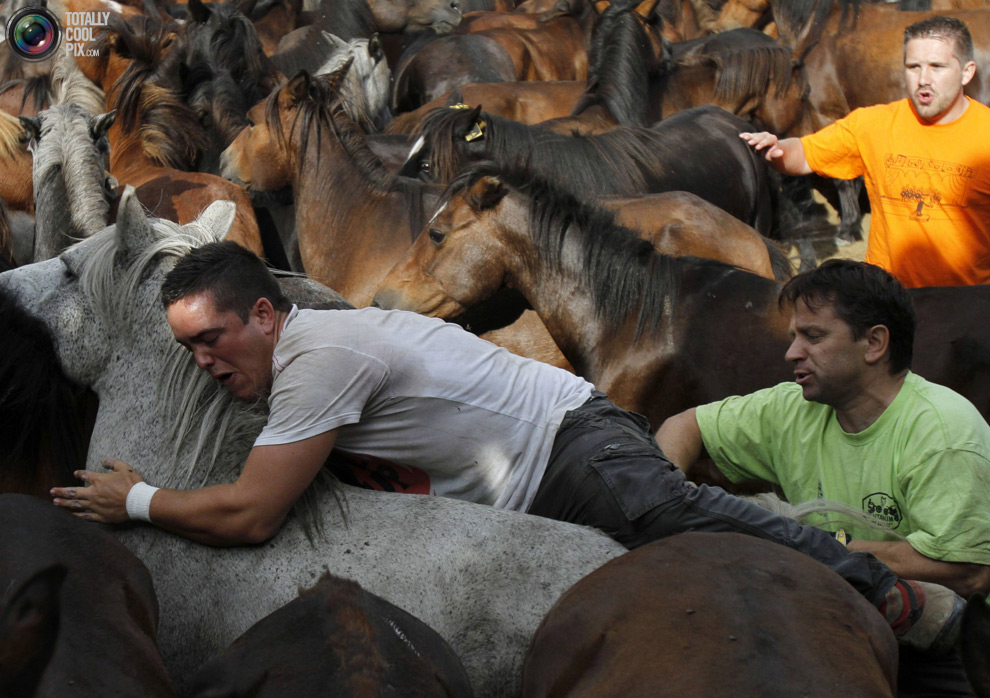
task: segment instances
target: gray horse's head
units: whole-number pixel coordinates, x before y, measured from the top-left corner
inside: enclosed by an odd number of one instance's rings
[[[391,75],[380,40],[377,34],[368,39],[362,38],[346,41],[324,31],[322,36],[334,49],[328,60],[317,71],[317,75],[326,75],[335,71],[346,63],[352,61],[340,89],[343,106],[348,115],[367,132],[380,130],[391,117],[388,106]]]
[[[116,182],[109,173],[109,143],[106,135],[115,118],[115,112],[93,116],[74,102],[51,107],[35,117],[21,117],[21,121],[30,136],[29,148],[33,155],[33,179],[37,229],[33,261],[42,261],[55,256],[75,240],[84,238],[105,227],[108,221],[110,202],[116,195]]]

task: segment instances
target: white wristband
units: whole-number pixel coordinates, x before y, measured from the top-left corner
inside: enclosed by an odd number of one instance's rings
[[[159,488],[150,485],[142,481],[133,485],[126,496],[125,506],[128,516],[132,520],[138,520],[150,523],[150,503],[154,494]]]

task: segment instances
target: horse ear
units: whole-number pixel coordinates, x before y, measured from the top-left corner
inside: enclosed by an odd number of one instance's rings
[[[464,102],[463,95],[459,88],[455,88],[450,94],[447,99],[445,103],[445,107],[452,107],[458,104],[463,104]]]
[[[132,185],[127,185],[120,199],[116,224],[116,229],[118,244],[121,249],[131,253],[138,252],[148,247],[154,241],[154,234],[150,223]]]
[[[25,142],[36,140],[40,138],[41,124],[40,117],[34,116],[18,116],[24,132],[24,137]]]
[[[347,48],[348,44],[345,40],[327,31],[322,31],[323,36],[335,50],[343,50]]]
[[[485,176],[478,180],[470,189],[467,198],[469,205],[476,211],[483,211],[494,208],[509,191],[502,181],[500,177],[494,176]]]
[[[376,61],[381,60],[384,56],[384,52],[379,34],[376,31],[369,40],[368,47],[368,54]]]
[[[202,24],[207,22],[210,16],[210,11],[201,0],[188,0],[187,7],[191,17],[196,23]]]
[[[6,604],[0,611],[0,672],[12,685],[27,687],[28,695],[32,695],[54,651],[58,633],[60,614],[60,592],[68,570],[64,565],[56,564],[38,571],[13,590]]]
[[[288,109],[293,107],[306,99],[309,92],[311,78],[306,70],[300,70],[286,85],[281,92],[279,96],[279,106],[284,109]]]
[[[466,130],[463,136],[464,140],[469,142],[484,138],[486,122],[479,118],[482,110],[482,105],[479,105],[470,111],[468,122],[469,126]]]
[[[233,202],[225,200],[217,200],[210,204],[197,218],[196,223],[208,230],[217,240],[223,239],[229,231],[234,221],[236,213],[236,206]]]
[[[644,0],[632,11],[637,15],[644,20],[648,18],[653,11],[659,0]]]
[[[344,63],[329,74],[325,78],[328,89],[335,94],[340,88],[349,70],[354,62],[354,57],[352,54]]]
[[[93,140],[97,140],[104,136],[115,121],[117,110],[115,109],[111,111],[100,115],[96,117],[90,129]]]

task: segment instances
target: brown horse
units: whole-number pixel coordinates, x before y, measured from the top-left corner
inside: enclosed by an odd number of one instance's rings
[[[477,110],[438,109],[425,120],[422,138],[418,139],[400,173],[446,183],[467,163],[490,159],[503,168],[522,164],[530,176],[550,180],[578,198],[608,195],[627,195],[668,191],[689,191],[720,207],[765,234],[770,231],[773,215],[774,181],[764,160],[747,147],[739,148],[738,134],[751,126],[747,122],[716,107],[707,106],[680,112],[651,128],[617,127],[605,133],[587,136],[566,135],[504,119]]]
[[[412,247],[406,262],[389,273],[374,303],[452,319],[507,286],[517,289],[529,301],[572,366],[622,406],[646,415],[654,426],[690,403],[711,379],[726,387],[754,386],[747,367],[726,365],[719,375],[705,378],[689,365],[706,357],[692,354],[697,340],[689,327],[694,312],[716,305],[726,333],[741,320],[727,321],[740,310],[724,295],[733,280],[747,282],[765,294],[751,293],[745,313],[758,326],[772,326],[778,339],[786,337],[787,320],[777,311],[774,282],[716,262],[686,260],[656,254],[652,244],[615,225],[611,214],[579,203],[575,199],[537,180],[522,189],[506,184],[504,178],[491,176],[487,167],[469,169],[452,184],[428,230]],[[787,378],[782,352],[761,355],[761,374],[776,366],[780,380]],[[720,353],[713,347],[702,350],[703,354]]]
[[[53,507],[49,501],[20,494],[1,494],[0,499],[0,587],[5,591],[0,601],[0,695],[72,698],[119,695],[171,698],[175,695],[156,641],[158,605],[150,574],[144,564],[109,532]]]
[[[523,698],[613,697],[706,698],[713,696],[775,696],[893,698],[896,694],[898,647],[882,616],[851,586],[811,558],[779,545],[737,533],[686,533],[653,542],[610,561],[582,579],[562,595],[536,631],[524,665]]]
[[[455,653],[439,634],[413,615],[362,588],[355,582],[326,573],[310,588],[301,590],[297,598],[254,624],[223,652],[206,662],[192,679],[192,697],[249,696],[253,698],[356,698],[360,696],[401,695],[442,698],[470,698],[473,694],[467,674]]]
[[[658,255],[648,243],[616,229],[607,216],[536,181],[522,191],[477,169],[453,183],[427,233],[411,248],[405,269],[411,282],[396,289],[397,272],[388,278],[374,301],[382,307],[399,308],[454,319],[509,287],[520,292],[538,314],[575,371],[597,385],[618,404],[646,415],[655,429],[668,417],[690,407],[737,394],[744,394],[793,378],[786,360],[790,311],[778,305],[779,284],[720,262]],[[914,291],[919,319],[914,367],[918,375],[959,390],[987,417],[990,406],[990,330],[969,320],[977,313],[990,311],[990,286]],[[446,245],[448,239],[477,236],[475,244]]]
[[[89,45],[94,54],[81,65],[84,73],[105,90],[108,110],[117,109],[117,118],[108,133],[110,144],[110,172],[122,186],[128,184],[136,188],[139,199],[152,215],[181,223],[192,222],[214,200],[229,200],[236,204],[235,220],[228,237],[260,255],[265,254],[251,201],[244,189],[215,175],[190,171],[205,145],[205,137],[196,115],[181,99],[176,90],[162,83],[172,61],[179,57],[172,50],[178,37],[178,27],[150,17],[143,16],[127,22],[111,17],[108,27]]]

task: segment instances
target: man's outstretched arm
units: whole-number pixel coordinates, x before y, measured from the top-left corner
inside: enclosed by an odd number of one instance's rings
[[[872,553],[901,578],[932,582],[948,587],[964,598],[968,598],[973,593],[990,594],[990,566],[972,563],[948,562],[930,558],[915,550],[908,541],[874,541],[854,539],[848,543],[849,550]]]
[[[781,140],[774,134],[767,132],[750,133],[745,132],[738,135],[757,151],[765,151],[765,158],[780,173],[790,175],[807,175],[813,172],[807,161],[804,149],[800,138],[788,138]]]
[[[275,535],[295,502],[319,472],[335,443],[337,433],[333,430],[295,443],[254,447],[248,457],[237,482],[193,490],[159,489],[152,494],[148,511],[152,524],[199,542],[212,545],[233,545],[259,543]],[[54,503],[83,518],[106,523],[120,523],[129,520],[125,502],[131,487],[144,479],[127,464],[116,460],[107,460],[103,464],[114,472],[104,474],[78,470],[75,475],[87,483],[88,487],[53,488]]]

